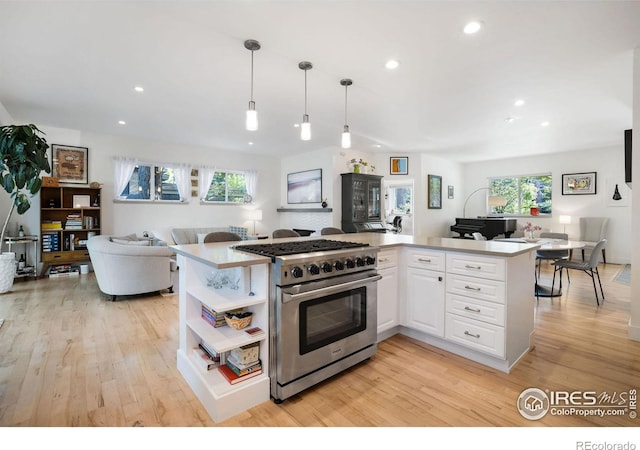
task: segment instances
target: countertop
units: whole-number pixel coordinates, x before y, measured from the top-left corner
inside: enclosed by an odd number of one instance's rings
[[[314,236],[295,238],[265,239],[259,241],[260,244],[297,240],[327,239],[363,243],[383,249],[397,247],[412,247],[437,250],[462,252],[489,256],[512,257],[538,249],[542,245],[535,243],[524,243],[492,241],[479,241],[467,239],[431,237],[422,238],[388,233],[348,233],[341,235]],[[173,245],[169,247],[178,254],[188,257],[220,269],[241,266],[269,263],[270,258],[235,250],[235,246],[247,245],[251,242],[244,241],[238,242],[178,245]]]

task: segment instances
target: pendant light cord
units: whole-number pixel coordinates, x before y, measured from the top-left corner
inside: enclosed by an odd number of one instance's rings
[[[347,91],[347,85],[345,85],[345,125],[347,125]]]
[[[304,72],[305,78],[305,96],[304,113],[306,116],[307,112],[307,71],[305,68]]]
[[[251,54],[251,84],[250,93],[251,101],[253,101],[253,87],[254,79],[253,81],[254,71],[254,52],[252,49]]]

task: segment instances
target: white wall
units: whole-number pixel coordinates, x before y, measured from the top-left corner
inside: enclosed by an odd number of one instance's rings
[[[552,217],[531,216],[517,219],[519,224],[528,221],[540,225],[543,229],[556,232],[563,232],[563,227],[558,220],[559,215],[570,215],[573,223],[565,227],[571,239],[579,239],[579,217],[609,217],[608,242],[606,251],[607,262],[621,264],[631,262],[631,250],[628,240],[631,233],[631,213],[632,195],[624,181],[624,133],[621,129],[619,145],[610,148],[551,154],[540,157],[526,157],[464,164],[465,197],[479,187],[488,186],[488,178],[494,176],[513,176],[552,173],[553,187],[552,196],[553,212]],[[561,186],[562,173],[597,172],[597,195],[562,195]],[[466,217],[474,217],[486,214],[486,201],[487,191],[481,191],[472,196],[467,205]],[[610,200],[617,183],[623,199],[617,202]],[[457,214],[462,216],[462,205]]]
[[[58,128],[38,126],[45,132],[47,143],[89,147],[89,179],[103,184],[102,203],[102,234],[120,235],[150,231],[165,239],[170,239],[170,229],[177,227],[222,227],[230,225],[245,226],[252,230],[253,222],[247,220],[247,209],[263,209],[263,220],[256,224],[256,232],[269,233],[280,223],[276,211],[280,187],[272,180],[279,180],[279,162],[277,158],[238,153],[231,154],[210,149],[166,144],[130,138],[111,136]],[[112,160],[114,156],[136,157],[151,162],[187,162],[196,167],[201,164],[212,165],[226,169],[254,169],[258,171],[258,183],[257,192],[252,205],[201,205],[196,197],[191,197],[189,204],[117,203],[113,201],[113,167]],[[13,231],[20,222],[29,233],[36,234],[39,228],[39,200],[36,196],[32,209],[23,216],[14,215],[9,231]],[[0,196],[0,211],[7,211],[10,204],[8,196]]]

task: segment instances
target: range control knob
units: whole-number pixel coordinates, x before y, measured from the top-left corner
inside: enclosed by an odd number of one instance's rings
[[[353,260],[351,259],[346,259],[345,264],[346,262],[346,267],[350,269],[355,267],[355,264]]]
[[[375,262],[375,258],[371,256],[366,256],[365,259],[365,263],[368,265],[373,265]]]
[[[308,266],[308,270],[310,274],[314,275],[318,275],[320,273],[320,269],[318,265],[314,264],[312,264]]]
[[[344,270],[344,263],[341,261],[336,261],[333,265],[334,268],[338,271]]]
[[[325,262],[321,264],[321,268],[324,273],[328,273],[332,271],[332,265],[327,262]]]
[[[363,258],[359,257],[357,258],[356,259],[356,265],[359,267],[361,267],[365,265],[365,262]]]
[[[296,266],[291,269],[291,275],[295,278],[299,278],[303,277],[304,273],[302,269],[300,267]]]

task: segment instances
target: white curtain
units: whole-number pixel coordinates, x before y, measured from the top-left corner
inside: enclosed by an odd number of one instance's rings
[[[186,164],[173,164],[165,166],[174,170],[175,183],[177,188],[182,202],[189,202],[191,190],[191,186],[190,177],[191,169],[190,165]]]
[[[114,198],[116,199],[120,198],[123,191],[130,180],[138,163],[137,159],[122,157],[114,157]]]
[[[245,178],[247,194],[251,196],[252,202],[256,195],[257,189],[257,171],[253,170],[249,170],[244,172],[245,174]]]
[[[199,169],[199,197],[202,201],[205,199],[211,184],[213,180],[216,169],[215,167],[201,166]]]

